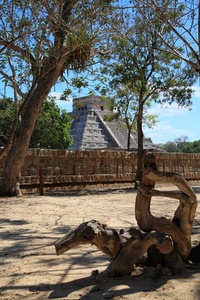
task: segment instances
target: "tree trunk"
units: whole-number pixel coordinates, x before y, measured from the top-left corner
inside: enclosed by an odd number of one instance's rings
[[[128,129],[128,133],[127,146],[127,150],[130,151],[130,138],[131,132],[131,128],[129,125]]]
[[[61,72],[65,60],[66,59],[62,58],[59,63],[55,63],[55,66],[50,72],[40,79],[28,102],[24,112],[22,116],[21,123],[19,129],[15,134],[12,146],[8,154],[7,160],[6,160],[1,182],[0,183],[0,196],[5,196],[16,195],[20,191],[16,189],[16,183],[20,181],[20,175],[21,168],[24,162],[25,155],[30,142],[30,140],[34,127],[41,105],[48,95],[52,87],[56,82]]]
[[[143,146],[143,131],[142,127],[143,113],[143,108],[142,99],[140,99],[139,102],[139,108],[137,121],[137,125],[138,141],[138,154],[137,165],[136,178],[136,182],[135,187],[137,187],[137,181],[141,182],[142,178],[143,166],[143,159],[144,155]]]

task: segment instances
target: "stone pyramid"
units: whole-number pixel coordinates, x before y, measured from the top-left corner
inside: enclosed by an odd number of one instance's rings
[[[79,149],[82,150],[105,149],[127,149],[127,141],[128,133],[126,129],[117,121],[108,122],[103,119],[104,115],[110,113],[108,102],[102,101],[100,97],[96,96],[89,96],[73,99],[73,109],[72,113],[70,113],[72,121],[71,128],[71,134],[73,137],[73,143],[70,147],[70,150],[75,150]],[[151,150],[155,150],[155,146],[152,142],[150,138],[144,138],[144,148]],[[132,133],[131,136],[131,150],[137,150],[137,138],[136,134]]]

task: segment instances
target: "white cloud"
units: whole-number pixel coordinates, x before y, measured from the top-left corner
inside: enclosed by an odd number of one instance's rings
[[[59,99],[62,94],[60,93],[55,92],[51,92],[50,91],[49,96],[52,96],[56,98],[57,99]]]
[[[188,136],[189,138],[189,139],[195,136],[195,134],[190,132],[187,130],[178,128],[174,128],[170,125],[165,123],[166,122],[159,122],[156,126],[151,129],[146,128],[144,129],[144,133],[146,137],[150,137],[152,139],[153,143],[165,143],[168,141],[169,141],[173,140],[182,136]]]
[[[73,102],[72,98],[68,98],[65,102],[65,100],[60,100],[60,95],[61,97],[62,93],[52,92],[48,94],[50,95],[48,96],[52,96],[56,98],[55,102],[56,102],[57,105],[63,109],[65,109],[69,112],[72,111],[72,106]]]
[[[56,102],[59,103],[57,102],[61,103],[66,102],[64,100],[60,100],[60,95],[61,97],[62,93],[52,92],[48,94],[50,95],[48,96],[52,96],[56,98]],[[68,99],[66,100],[69,104],[70,101],[72,104],[72,98],[68,97]]]
[[[188,112],[188,108],[186,107],[181,107],[177,105],[179,104],[173,103],[171,105],[166,103],[167,104],[156,104],[155,107],[150,108],[148,111],[149,114],[154,114],[159,116],[160,117],[168,117],[186,114]]]
[[[195,97],[199,98],[200,96],[200,86],[193,86],[192,88],[194,91],[193,97]]]

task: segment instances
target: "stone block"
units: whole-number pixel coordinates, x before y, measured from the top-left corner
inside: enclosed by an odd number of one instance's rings
[[[28,149],[26,152],[26,157],[31,156],[33,156],[34,155],[33,150],[34,149]]]
[[[29,176],[34,175],[34,173],[33,175],[30,168],[25,168],[23,169],[22,167],[21,172],[21,176]]]
[[[53,159],[56,157],[57,157],[57,151],[58,150],[55,149],[51,150],[51,151]]]
[[[46,169],[46,173],[48,176],[52,175],[56,175],[54,171],[55,169],[49,166],[44,169]],[[58,167],[58,169],[59,169],[59,168]]]
[[[109,151],[103,150],[102,151],[102,157],[104,158],[108,158],[109,156]]]
[[[75,168],[75,175],[81,175],[81,174],[82,170],[81,172],[82,168],[80,165],[76,165]]]
[[[53,166],[54,162],[54,158],[53,160],[52,157],[48,157],[50,156],[46,157],[45,161],[45,165],[48,166]]]
[[[25,176],[23,177],[24,181],[23,179],[24,184],[29,184],[33,183],[33,178],[30,176]]]
[[[29,177],[31,179],[31,183],[34,184],[39,184],[40,180],[39,176],[33,176]]]
[[[39,165],[41,166],[45,166],[46,164],[46,157],[44,156],[45,157],[40,157],[39,160]]]
[[[36,157],[40,155],[40,149],[36,148],[33,148],[32,150],[32,154],[35,158]]]
[[[75,155],[76,158],[83,158],[84,154],[84,152],[80,150],[76,150]]]
[[[121,157],[121,153],[118,151],[113,152],[115,153],[115,158],[118,159]]]
[[[64,149],[57,149],[57,156],[60,157],[66,157],[68,153],[67,154],[68,151]]]
[[[85,182],[94,181],[104,182],[108,181],[112,182],[115,180],[134,180],[137,166],[137,152],[102,150],[87,150],[83,151],[79,150],[73,151],[64,150],[38,149],[28,149],[22,169],[22,176],[21,183],[28,184],[35,183],[39,183],[39,167],[42,166],[45,179],[49,183],[72,182],[77,180]],[[155,153],[159,171],[174,172],[181,174],[186,178],[199,180],[200,176],[200,154],[165,153]],[[3,162],[0,163],[0,175],[3,171]]]
[[[36,155],[33,159],[33,165],[35,166],[39,166],[40,162],[39,160],[41,159],[37,156]]]

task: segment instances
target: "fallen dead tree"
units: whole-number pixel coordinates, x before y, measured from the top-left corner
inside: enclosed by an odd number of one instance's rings
[[[197,201],[195,193],[184,178],[177,174],[160,172],[157,169],[155,158],[153,154],[148,154],[145,158],[142,182],[139,184],[135,207],[135,216],[140,229],[131,228],[127,231],[121,230],[120,232],[97,221],[93,220],[83,223],[60,239],[55,243],[56,253],[59,255],[67,251],[80,244],[90,244],[95,245],[101,251],[107,255],[113,260],[108,271],[113,276],[129,274],[132,272],[134,264],[137,264],[147,252],[146,263],[154,266],[160,263],[170,268],[174,273],[183,269],[190,255],[191,258],[191,237],[194,219],[197,205]],[[152,215],[150,208],[152,196],[160,196],[173,198],[179,200],[179,205],[172,220],[161,218],[157,218]],[[179,191],[160,191],[155,189],[156,182],[173,184],[178,187]],[[198,250],[196,256],[200,256]]]

